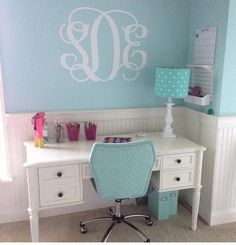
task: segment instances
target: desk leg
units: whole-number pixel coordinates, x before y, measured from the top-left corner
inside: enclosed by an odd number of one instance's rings
[[[31,236],[32,242],[39,242],[39,221],[38,212],[37,210],[33,210],[30,209],[28,210],[29,214],[30,222]]]
[[[201,188],[195,188],[194,191],[193,195],[192,208],[192,221],[191,228],[192,230],[196,230],[197,228],[197,224],[199,208],[200,200],[200,196]]]

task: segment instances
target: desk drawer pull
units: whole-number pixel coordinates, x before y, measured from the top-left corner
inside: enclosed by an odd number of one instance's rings
[[[62,172],[58,172],[57,175],[57,177],[62,177]]]
[[[78,202],[82,201],[82,192],[80,184],[69,185],[63,186],[64,185],[57,186],[57,182],[54,186],[47,187],[43,188],[40,188],[40,203],[42,207],[66,203]],[[60,180],[57,181],[61,181],[61,178]],[[78,183],[80,182],[79,180]]]
[[[63,193],[61,192],[59,193],[58,194],[59,199],[60,198],[63,197]]]
[[[77,165],[60,165],[62,166],[46,167],[40,167],[38,171],[39,173],[39,179],[40,185],[42,184],[44,185],[45,183],[45,187],[49,185],[47,184],[51,181],[64,179],[69,178],[73,178],[75,177],[77,172],[78,172],[79,166]]]
[[[196,157],[195,158],[195,153],[189,153],[185,154],[181,154],[171,155],[163,156],[163,161],[162,163],[163,169],[167,170],[174,169],[179,169],[190,168],[194,168],[195,161]]]
[[[172,171],[164,172],[162,177],[161,188],[164,192],[164,189],[176,188],[192,186],[194,183],[194,169],[190,169],[188,170]]]

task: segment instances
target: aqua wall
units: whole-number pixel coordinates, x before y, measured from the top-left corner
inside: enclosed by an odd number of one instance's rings
[[[113,108],[129,108],[163,106],[165,100],[155,97],[154,92],[155,66],[182,66],[187,63],[190,0],[118,0],[114,1],[108,0],[49,0],[0,0],[0,50],[3,73],[3,81],[6,109],[6,113],[23,112],[79,110]],[[178,100],[176,104],[181,104],[183,100]]]
[[[213,101],[211,106],[214,110],[216,115],[222,115],[222,107],[221,102],[223,94],[222,93],[222,87],[226,86],[222,82],[223,78],[223,74],[225,58],[225,53],[226,39],[228,20],[228,16],[229,0],[191,0],[190,24],[189,41],[189,52],[188,63],[192,63],[193,51],[193,45],[195,29],[205,27],[218,26],[217,41],[216,47],[215,66],[215,77],[213,87]],[[207,108],[195,106],[186,103],[186,106],[202,111],[205,111]],[[236,2],[235,0],[231,1]]]
[[[221,93],[221,101],[220,105],[219,112],[220,115],[229,116],[235,116],[236,114],[236,98],[235,93],[236,95],[236,23],[235,19],[236,13],[236,1],[234,0],[230,0],[229,9],[228,23],[227,34],[225,54],[225,58],[223,75]]]

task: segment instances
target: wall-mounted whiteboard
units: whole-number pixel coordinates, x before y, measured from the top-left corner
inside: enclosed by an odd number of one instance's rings
[[[216,44],[217,27],[211,27],[209,28],[202,28],[196,29],[194,43],[194,47],[193,64],[200,65],[214,65],[215,56]]]

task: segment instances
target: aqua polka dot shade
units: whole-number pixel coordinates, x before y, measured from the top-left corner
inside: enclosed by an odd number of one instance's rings
[[[190,77],[190,73],[191,73],[190,69],[169,68],[157,68],[156,71],[155,90],[155,94],[158,96],[166,98],[185,98],[188,94],[188,90]]]

